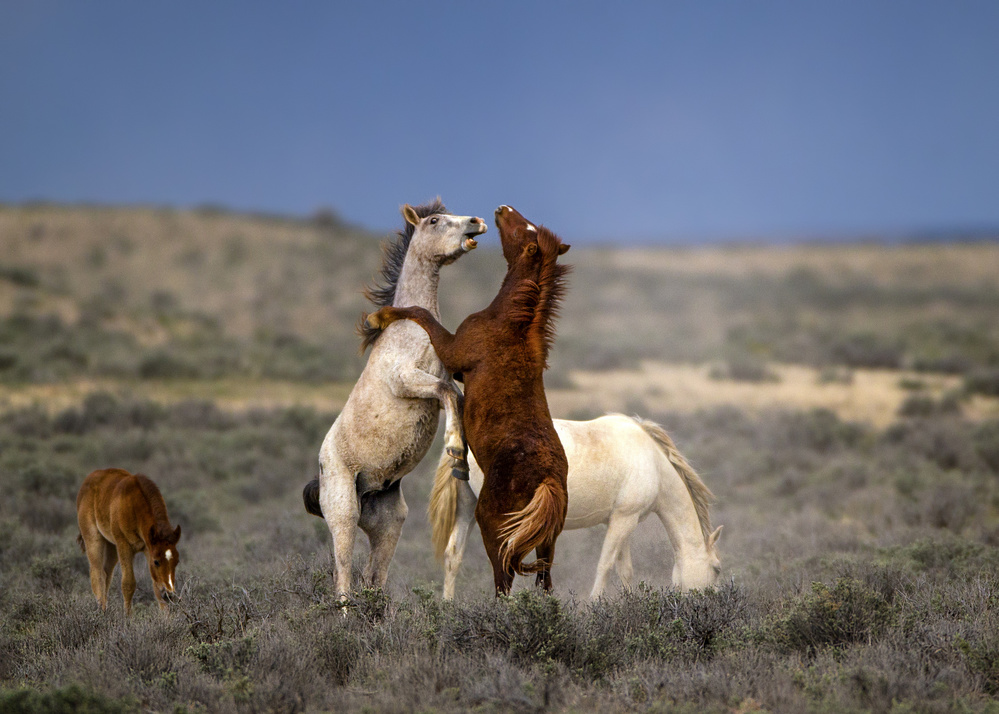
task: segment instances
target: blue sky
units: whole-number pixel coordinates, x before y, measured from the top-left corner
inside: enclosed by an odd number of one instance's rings
[[[999,226],[999,3],[951,1],[721,2],[185,2],[157,3],[26,0],[0,4],[0,203],[32,200],[187,206],[208,205],[302,216],[329,206],[350,221],[381,231],[398,225],[398,205],[442,196],[452,212],[488,216],[497,204],[508,203],[572,241],[648,242],[848,236]]]

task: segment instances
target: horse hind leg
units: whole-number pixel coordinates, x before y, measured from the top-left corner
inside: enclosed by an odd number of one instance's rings
[[[613,514],[610,519],[600,555],[593,587],[590,594],[590,599],[597,599],[602,595],[605,588],[610,569],[618,558],[620,550],[626,543],[639,521],[638,515],[623,515]]]
[[[540,545],[536,550],[536,555],[539,562],[548,563],[545,567],[537,573],[535,583],[537,587],[541,587],[545,593],[551,593],[552,589],[551,568],[554,561],[555,542],[551,542],[553,543]]]
[[[389,566],[397,546],[405,520],[408,514],[408,508],[401,489],[401,481],[396,481],[387,490],[367,495],[362,499],[359,522],[360,527],[368,536],[370,544],[369,562],[364,572],[364,580],[373,587],[383,588],[387,580]]]
[[[110,592],[111,584],[114,570],[118,562],[118,554],[116,546],[110,542],[104,541],[102,570],[104,577],[103,589],[104,601],[104,607],[106,607],[108,593]]]
[[[354,477],[340,462],[330,462],[323,465],[319,498],[322,512],[331,534],[333,545],[337,596],[342,600],[347,598],[351,588],[352,563],[354,546],[360,511]]]

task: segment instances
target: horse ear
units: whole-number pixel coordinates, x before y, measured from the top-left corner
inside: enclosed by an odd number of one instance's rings
[[[571,247],[571,245],[570,244],[566,244],[562,243],[564,244],[560,244],[558,251],[558,255],[563,255],[568,252]]]
[[[174,531],[172,538],[172,542],[175,544],[178,542],[181,535],[181,527],[178,523],[178,525]]]
[[[414,208],[410,204],[406,204],[402,207],[401,212],[406,222],[414,226],[418,226],[420,219]]]
[[[718,541],[722,531],[723,527],[720,525],[710,534],[709,539],[709,545],[714,546]]]
[[[536,253],[538,249],[538,245],[535,243],[531,243],[526,246],[525,251],[526,255],[532,256]]]

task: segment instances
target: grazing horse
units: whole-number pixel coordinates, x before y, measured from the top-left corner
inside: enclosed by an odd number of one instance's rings
[[[628,538],[640,521],[654,512],[667,530],[674,554],[672,585],[682,591],[711,587],[721,571],[716,546],[722,527],[711,530],[709,506],[714,497],[679,451],[663,428],[652,421],[620,415],[608,415],[589,421],[553,420],[568,460],[568,509],[564,529],[588,528],[604,522],[608,526],[590,596],[592,600],[602,596],[611,566],[615,565],[623,587],[630,587],[633,572]],[[436,555],[445,565],[444,599],[452,600],[477,498],[484,479],[481,467],[470,457],[470,480],[462,483],[451,477],[449,462],[445,455],[438,469],[428,509]]]
[[[405,322],[383,330],[366,325],[362,317],[358,327],[363,339],[363,349],[373,345],[368,362],[320,448],[320,475],[302,491],[307,512],[326,519],[332,536],[338,597],[345,598],[350,591],[353,549],[358,525],[368,536],[372,548],[363,578],[372,586],[383,587],[408,510],[399,481],[423,459],[436,436],[440,407],[446,411],[445,445],[453,466],[466,470],[460,411],[461,392],[436,356],[425,331]],[[439,317],[438,296],[439,270],[478,245],[474,237],[488,230],[482,218],[450,215],[439,199],[421,207],[404,206],[402,212],[406,225],[395,242],[386,248],[381,272],[382,286],[368,289],[367,296],[376,305],[419,305],[435,318]]]
[[[133,595],[136,587],[133,563],[136,552],[145,552],[155,596],[162,610],[167,608],[166,600],[175,592],[174,575],[180,557],[176,547],[181,534],[181,526],[171,527],[164,500],[157,486],[146,476],[115,468],[92,471],[84,481],[76,498],[79,528],[78,543],[89,560],[91,587],[102,609],[106,609],[111,581],[116,564],[120,564],[122,576],[121,583],[125,613],[130,616]]]
[[[557,264],[557,258],[569,249],[553,232],[531,223],[509,206],[501,206],[494,212],[508,271],[497,296],[486,309],[468,316],[451,335],[429,311],[418,307],[384,308],[367,317],[369,325],[383,328],[397,320],[410,319],[425,329],[444,366],[466,384],[463,420],[467,442],[485,476],[475,513],[493,569],[497,594],[508,594],[515,574],[537,573],[537,582],[550,592],[555,541],[562,529],[566,511],[566,478],[568,463],[551,418],[544,391],[543,374],[554,333],[553,322],[564,287],[565,266]],[[538,559],[532,564],[523,564],[524,555],[537,548]]]

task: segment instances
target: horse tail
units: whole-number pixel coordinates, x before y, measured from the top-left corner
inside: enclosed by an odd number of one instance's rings
[[[78,535],[76,540],[82,552],[86,555],[86,549],[84,540],[81,531]]]
[[[703,482],[697,473],[677,448],[671,438],[663,428],[657,423],[637,417],[631,418],[650,436],[682,479],[691,497],[706,543],[711,533],[710,506],[716,499],[711,491]]]
[[[305,509],[308,513],[318,517],[323,518],[323,514],[319,499],[319,479],[317,477],[306,484],[303,490],[303,498]]]
[[[517,574],[524,575],[540,572],[552,565],[540,559],[528,564],[522,563],[523,556],[546,542],[553,542],[563,528],[567,507],[567,492],[551,479],[546,479],[537,488],[530,502],[522,509],[510,514],[505,524],[500,528],[498,535],[502,542],[499,552],[501,563],[504,570],[513,569]]]
[[[456,520],[458,483],[451,473],[451,461],[446,452],[442,451],[429,501],[427,512],[432,528],[432,541],[436,558],[439,562],[443,561],[445,551]]]

